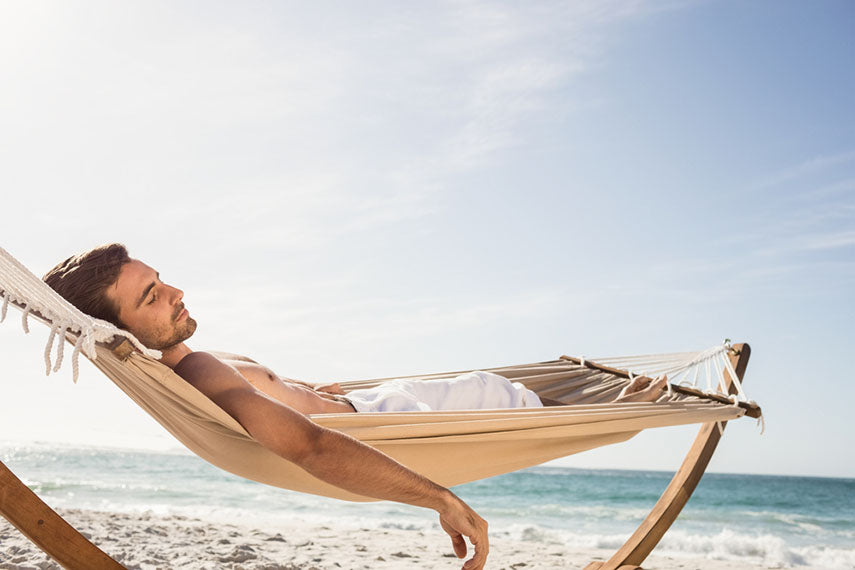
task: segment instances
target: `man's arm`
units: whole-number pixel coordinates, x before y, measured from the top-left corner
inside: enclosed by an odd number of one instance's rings
[[[247,382],[236,369],[207,353],[197,352],[186,356],[174,370],[238,421],[256,441],[280,456],[298,465],[317,478],[351,492],[380,499],[390,500],[432,509],[438,512],[443,529],[451,536],[455,553],[462,558],[466,553],[466,545],[462,535],[468,536],[475,549],[474,556],[463,566],[467,570],[480,570],[485,563],[488,551],[487,523],[452,492],[407,468],[383,453],[340,432],[321,427],[300,413],[258,391]]]

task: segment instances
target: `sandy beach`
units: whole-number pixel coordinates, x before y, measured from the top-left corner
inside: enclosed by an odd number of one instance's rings
[[[128,514],[72,509],[59,511],[67,520],[127,568],[143,570],[166,569],[316,570],[421,568],[454,569],[463,566],[451,551],[449,542],[438,527],[435,532],[368,527],[344,534],[326,526],[295,525],[273,529],[262,529],[232,524],[216,524],[180,515]],[[487,568],[512,570],[581,569],[590,561],[610,556],[610,550],[570,550],[559,544],[545,544],[540,541],[527,542],[500,536],[491,536],[491,550]],[[60,568],[5,520],[0,519],[0,570],[50,569]],[[724,570],[777,568],[773,566],[746,566],[745,562],[653,555],[645,563],[645,568],[667,570]]]

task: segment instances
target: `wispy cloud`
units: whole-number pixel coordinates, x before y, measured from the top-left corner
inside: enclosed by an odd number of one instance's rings
[[[844,247],[855,246],[855,230],[849,230],[847,231],[841,231],[831,232],[803,237],[803,243],[797,248],[809,251],[824,250],[831,250]]]
[[[340,239],[417,222],[447,211],[450,189],[461,175],[493,166],[505,150],[531,143],[541,126],[560,121],[569,108],[583,104],[567,95],[569,86],[602,62],[616,23],[661,9],[644,2],[592,2],[523,4],[470,1],[434,4],[344,9],[332,17],[322,6],[249,12],[225,5],[210,9],[202,23],[189,3],[151,8],[141,3],[120,10],[105,2],[96,15],[18,7],[0,25],[1,69],[18,79],[0,93],[0,103],[17,112],[4,115],[4,129],[13,137],[0,185],[38,195],[63,213],[41,212],[43,221],[62,233],[77,229],[86,217],[104,220],[77,233],[81,243],[112,231],[132,240],[170,240],[141,228],[147,219],[157,219],[167,228],[194,227],[183,238],[190,241],[226,231],[230,237],[219,248],[232,254],[271,242],[290,250],[315,251]],[[131,210],[117,217],[115,193],[134,197]]]
[[[819,173],[841,165],[846,165],[855,162],[855,151],[843,151],[837,153],[812,157],[792,166],[784,168],[777,172],[773,173],[754,183],[751,187],[756,190],[762,190],[774,188],[806,176]]]
[[[438,51],[451,64],[466,71],[455,82],[455,94],[446,112],[455,117],[454,127],[447,132],[431,165],[434,170],[454,172],[485,165],[500,151],[525,143],[532,125],[561,120],[568,109],[585,104],[565,97],[567,87],[591,68],[600,64],[604,56],[611,26],[631,17],[637,17],[656,9],[643,2],[584,2],[527,5],[514,5],[479,2],[465,2],[452,5],[449,20],[456,24],[439,44]]]
[[[749,187],[760,192],[751,198],[752,222],[748,229],[729,237],[730,243],[756,256],[756,261],[762,265],[776,263],[789,267],[793,256],[805,256],[817,263],[824,263],[825,259],[819,254],[839,255],[842,263],[855,263],[855,258],[846,252],[855,242],[855,151],[845,150],[839,152],[812,157],[768,175]]]

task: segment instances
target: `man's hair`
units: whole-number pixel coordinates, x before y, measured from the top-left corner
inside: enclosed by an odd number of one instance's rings
[[[106,295],[106,289],[117,281],[122,266],[131,261],[125,245],[113,243],[100,246],[88,251],[71,257],[60,263],[46,274],[43,279],[50,287],[83,312],[93,317],[108,321],[123,328],[118,316],[118,308]]]

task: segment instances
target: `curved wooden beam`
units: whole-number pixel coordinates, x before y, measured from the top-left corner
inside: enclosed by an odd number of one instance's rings
[[[101,550],[76,530],[23,483],[7,466],[0,462],[0,514],[48,555],[65,568],[72,570],[124,570],[123,566]]]
[[[621,570],[640,569],[640,565],[655,547],[673,523],[690,497],[700,480],[720,440],[727,421],[703,423],[693,444],[679,469],[651,511],[635,532],[619,550],[606,562],[592,562],[586,566],[584,570]],[[743,379],[750,355],[750,348],[748,343],[734,345],[729,357],[739,381]],[[724,371],[725,390],[729,393],[737,393],[734,383],[728,371]]]

